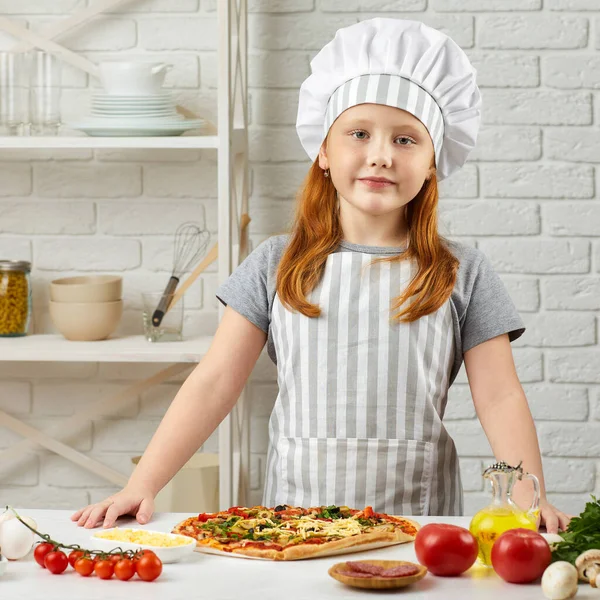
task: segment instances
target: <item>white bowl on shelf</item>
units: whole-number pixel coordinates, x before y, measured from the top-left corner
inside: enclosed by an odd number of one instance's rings
[[[149,62],[138,60],[128,60],[118,59],[116,60],[108,60],[100,62],[98,66],[101,82],[107,94],[122,95],[157,94],[161,92],[167,71],[174,65],[157,62]]]
[[[129,550],[148,549],[153,551],[163,563],[171,563],[176,562],[193,553],[196,546],[196,540],[190,537],[170,533],[148,530],[139,530],[149,533],[154,533],[169,537],[173,539],[179,539],[186,542],[184,544],[170,547],[154,546],[146,543],[141,544],[104,539],[97,535],[120,529],[119,527],[100,531],[91,536],[91,547],[88,549],[94,549],[108,551],[120,548],[123,550]]]

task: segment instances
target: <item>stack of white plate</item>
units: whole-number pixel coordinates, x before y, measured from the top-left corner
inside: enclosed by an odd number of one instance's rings
[[[165,91],[154,95],[140,95],[136,96],[112,95],[103,92],[93,93],[91,101],[91,116],[68,124],[71,128],[81,130],[93,136],[162,136],[179,135],[188,130],[201,128],[204,124],[204,119],[185,119],[177,113],[170,91]]]

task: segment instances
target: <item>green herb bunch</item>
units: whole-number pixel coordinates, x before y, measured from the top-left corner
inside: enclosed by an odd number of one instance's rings
[[[564,542],[558,544],[552,554],[552,561],[566,561],[574,565],[576,559],[582,552],[592,549],[600,549],[600,503],[593,494],[591,497],[593,501],[587,502],[584,511],[577,517],[573,517],[568,526],[566,531],[558,534],[563,538]]]

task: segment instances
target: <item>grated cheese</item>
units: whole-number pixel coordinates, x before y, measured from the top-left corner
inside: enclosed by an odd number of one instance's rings
[[[167,547],[181,546],[190,543],[185,537],[181,536],[174,537],[167,534],[154,533],[143,530],[116,528],[110,531],[96,533],[95,537],[114,541],[127,542],[146,545],[148,546]]]
[[[329,536],[342,537],[349,537],[355,535],[361,534],[363,531],[356,518],[352,517],[339,519],[332,521],[325,521],[316,519],[306,515],[290,521],[284,521],[278,524],[274,522],[269,518],[252,518],[238,521],[232,529],[233,530],[245,531],[252,528],[256,528],[259,524],[263,526],[258,533],[268,535],[275,534],[279,536],[291,537],[295,535],[299,535],[304,539],[311,537],[325,537]]]

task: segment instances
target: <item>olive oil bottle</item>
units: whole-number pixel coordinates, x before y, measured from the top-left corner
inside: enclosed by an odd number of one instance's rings
[[[483,473],[483,477],[491,482],[493,497],[490,504],[475,514],[470,524],[469,529],[479,543],[478,563],[491,567],[491,550],[496,539],[504,532],[510,529],[523,528],[537,531],[537,526],[539,514],[539,482],[536,476],[528,473],[524,473],[520,463],[517,467],[511,467],[504,462],[499,462],[487,468]],[[515,504],[511,497],[515,479],[531,479],[534,487],[534,497],[531,505],[526,512]]]

